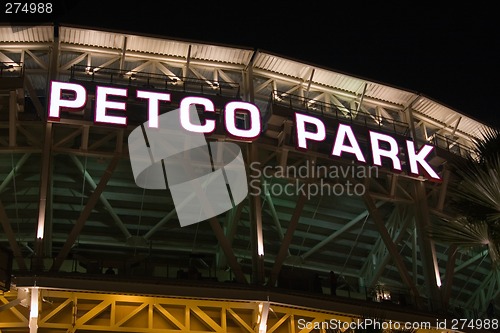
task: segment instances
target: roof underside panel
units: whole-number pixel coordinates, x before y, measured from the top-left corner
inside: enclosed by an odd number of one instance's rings
[[[323,87],[345,92],[355,98],[359,98],[365,90],[365,97],[392,105],[397,109],[402,110],[411,105],[416,112],[436,122],[441,126],[456,126],[456,130],[469,136],[476,137],[481,137],[487,126],[450,108],[417,93],[337,72],[262,51],[257,53],[253,67],[294,80],[299,84],[306,84],[312,79],[312,83]],[[120,50],[126,45],[126,51],[143,53],[145,57],[149,55],[159,55],[184,59],[189,56],[192,60],[204,61],[213,63],[239,65],[243,67],[249,64],[254,52],[253,50],[227,46],[223,46],[135,35],[62,26],[60,30],[60,42],[70,44]],[[54,40],[52,26],[23,27],[9,27],[0,27],[0,42],[25,43],[50,42]]]
[[[478,121],[457,112],[443,105],[439,104],[428,98],[422,97],[414,103],[413,108],[416,111],[444,125],[454,128],[458,122],[457,130],[459,131],[478,138],[482,137],[485,129],[487,129],[487,126]]]
[[[330,71],[323,69],[315,69],[313,81],[318,84],[328,86],[355,94],[362,94],[363,88],[365,81],[358,78],[353,77],[343,74]]]
[[[45,26],[27,27],[23,26],[21,27],[0,27],[0,42],[13,42],[28,43],[53,42],[53,26]]]
[[[251,59],[253,51],[252,50],[238,49],[228,47],[199,44],[192,44],[191,55],[192,59],[198,59],[207,61],[211,61],[243,65],[247,65]]]
[[[366,91],[365,95],[372,98],[383,101],[398,105],[404,107],[408,106],[416,97],[415,93],[375,83],[371,82],[368,82]]]
[[[124,39],[124,35],[120,34],[100,31],[85,29],[61,27],[59,31],[61,43],[65,43],[97,47],[117,49],[122,49]]]
[[[258,53],[255,59],[254,63],[254,67],[287,76],[293,78],[304,80],[308,80],[311,74],[312,66],[295,61],[286,59],[278,56],[265,53]]]
[[[127,51],[133,51],[137,52],[154,54],[177,57],[186,58],[188,53],[188,44],[182,42],[163,40],[154,38],[135,36],[127,36]]]

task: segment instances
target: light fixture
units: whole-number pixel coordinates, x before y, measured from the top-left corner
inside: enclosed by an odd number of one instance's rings
[[[35,287],[31,288],[31,295],[30,314],[29,323],[28,325],[30,329],[30,333],[35,333],[37,332],[38,324],[39,302],[38,304],[39,296],[39,291],[38,287]]]

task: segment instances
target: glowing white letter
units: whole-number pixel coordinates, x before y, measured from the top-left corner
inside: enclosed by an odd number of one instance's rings
[[[342,124],[339,124],[337,133],[332,152],[332,155],[340,157],[343,152],[347,152],[356,155],[357,160],[361,162],[366,162],[358,143],[350,126]],[[344,142],[347,135],[351,146],[344,145]]]
[[[323,122],[319,119],[311,116],[304,115],[299,113],[295,113],[295,118],[298,148],[307,149],[307,139],[317,141],[321,141],[325,140],[326,136],[325,126]],[[306,130],[306,123],[314,124],[316,128],[316,132],[311,132]]]
[[[149,100],[148,105],[148,121],[149,127],[158,128],[159,116],[159,101],[170,101],[170,94],[166,93],[161,93],[145,91],[137,90],[137,98],[144,98]]]
[[[254,105],[246,102],[237,101],[233,101],[226,104],[224,114],[225,112],[225,123],[226,129],[228,133],[234,136],[239,138],[250,139],[254,139],[258,137],[260,133],[261,129],[260,112],[258,108]],[[236,110],[238,109],[248,111],[250,118],[250,128],[246,130],[238,129],[236,126]]]
[[[127,124],[127,117],[111,116],[106,115],[106,109],[126,110],[125,102],[108,101],[107,98],[108,95],[122,96],[127,96],[127,90],[125,89],[106,87],[97,86],[96,91],[96,99],[95,122],[98,123],[105,123],[123,125]]]
[[[417,163],[420,164],[430,177],[437,180],[441,180],[439,176],[432,168],[425,159],[428,155],[434,148],[434,147],[428,145],[424,145],[419,151],[420,152],[416,153],[415,148],[413,141],[407,141],[407,145],[408,159],[410,165],[410,169],[413,174],[419,174],[419,169]]]
[[[51,86],[49,106],[49,111],[48,118],[56,119],[60,119],[60,108],[67,108],[74,109],[78,110],[84,107],[86,102],[86,91],[84,87],[78,84],[63,82],[52,81]],[[75,98],[71,100],[62,99],[62,91],[64,90],[73,91],[75,94]]]
[[[399,149],[398,145],[396,141],[393,137],[387,135],[374,132],[370,132],[370,137],[373,160],[374,165],[382,166],[381,158],[382,156],[387,157],[391,159],[393,163],[393,168],[397,170],[401,170],[401,163],[398,157]],[[380,149],[380,141],[388,142],[390,146],[390,150]]]
[[[213,102],[207,98],[199,97],[187,97],[181,100],[180,107],[180,120],[182,127],[188,131],[199,133],[212,133],[215,129],[215,121],[211,119],[206,119],[204,125],[200,125],[191,123],[190,118],[190,105],[194,104],[203,105],[206,112],[215,112],[215,108]]]

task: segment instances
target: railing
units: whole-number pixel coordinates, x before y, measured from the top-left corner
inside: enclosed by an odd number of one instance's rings
[[[294,110],[313,115],[320,115],[325,119],[334,119],[344,123],[355,124],[385,132],[389,132],[406,137],[410,137],[409,124],[392,119],[373,115],[362,112],[357,112],[345,106],[340,106],[333,104],[310,99],[299,96],[278,91],[273,91],[271,99],[273,104],[285,107],[289,109]],[[429,141],[415,140],[420,144],[430,144],[465,158],[474,156],[474,150],[450,138],[435,133]]]
[[[391,132],[398,135],[409,136],[409,128],[408,124],[396,120],[373,115],[362,112],[357,112],[347,107],[319,101],[299,96],[278,91],[273,91],[272,98],[274,104],[283,106],[293,110],[297,110],[306,113],[316,115],[320,115],[324,118],[329,118],[338,120],[344,123],[357,124],[366,127],[380,130],[386,132]]]
[[[446,150],[452,153],[460,156],[464,158],[474,157],[476,154],[474,150],[464,145],[459,143],[455,140],[438,134],[434,134],[429,142],[435,146],[436,146]]]
[[[231,83],[219,81],[205,80],[196,78],[145,72],[137,72],[129,70],[125,70],[77,65],[72,65],[70,72],[70,80],[115,85],[124,85],[129,86],[173,91],[209,95],[216,95],[231,98],[240,99],[240,87],[238,83]]]

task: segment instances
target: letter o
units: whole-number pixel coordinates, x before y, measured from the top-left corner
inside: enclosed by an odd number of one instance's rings
[[[224,114],[225,112],[225,126],[228,133],[233,136],[239,138],[250,139],[254,139],[258,137],[261,131],[261,125],[260,112],[258,108],[254,105],[250,103],[239,101],[233,101],[226,104]],[[236,127],[236,110],[242,110],[247,111],[250,117],[250,128],[245,130]]]

